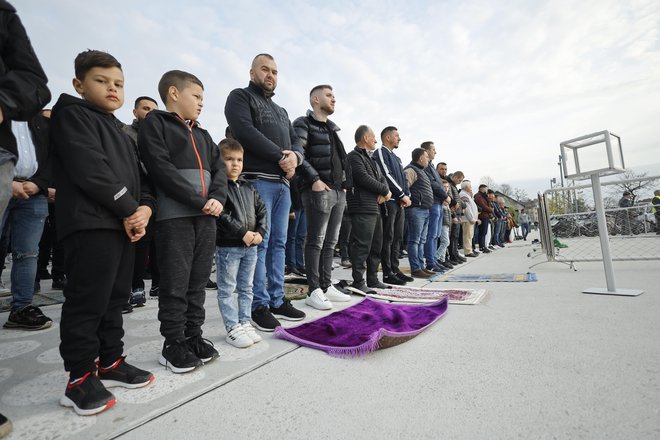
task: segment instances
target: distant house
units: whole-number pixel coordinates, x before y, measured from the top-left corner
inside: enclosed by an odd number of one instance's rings
[[[530,217],[533,223],[534,222],[538,221],[537,206],[538,208],[538,199],[528,201],[523,203],[505,194],[495,190],[495,193],[498,198],[501,197],[504,201],[506,206],[511,210],[520,212],[520,210],[524,208]]]

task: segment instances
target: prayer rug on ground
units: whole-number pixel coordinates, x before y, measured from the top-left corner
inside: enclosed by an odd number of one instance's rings
[[[482,289],[436,289],[425,287],[423,288],[417,287],[392,286],[392,289],[371,289],[377,293],[366,295],[371,298],[395,302],[420,303],[429,303],[447,297],[450,304],[467,304],[471,305],[480,303],[486,296],[488,290]],[[350,292],[362,295],[365,295],[365,293],[351,287],[346,287]]]
[[[413,338],[438,320],[447,311],[447,297],[428,304],[403,304],[382,302],[366,298],[359,303],[316,320],[291,328],[276,327],[275,336],[306,347],[322,350],[333,356],[342,357],[354,357],[364,355],[378,349],[394,346]]]
[[[538,281],[536,273],[527,272],[529,273],[511,273],[489,274],[440,274],[430,278],[430,281],[435,282],[533,282]]]
[[[307,298],[308,286],[305,284],[297,284],[293,283],[285,282],[284,287],[284,291],[286,299],[291,300],[298,300]]]

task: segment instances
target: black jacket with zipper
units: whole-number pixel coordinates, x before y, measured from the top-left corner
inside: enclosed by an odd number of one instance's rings
[[[390,190],[384,176],[381,173],[378,166],[365,149],[356,146],[353,151],[349,152],[347,156],[347,192],[346,196],[347,202],[347,207],[349,214],[357,213],[376,214],[380,213],[379,207],[377,199],[379,195],[386,196]]]
[[[222,159],[219,149],[207,131],[199,127],[197,122],[190,123],[182,120],[177,114],[158,110],[153,110],[141,121],[138,136],[138,147],[141,159],[155,188],[159,209],[155,220],[160,221],[170,219],[205,215],[202,209],[209,199],[213,198],[224,204],[226,199],[227,187],[226,165]]]
[[[124,230],[122,219],[133,214],[139,205],[147,205],[155,212],[155,202],[145,177],[139,170],[137,156],[129,138],[122,130],[122,123],[113,115],[84,100],[63,93],[53,108],[50,131],[57,202],[55,206],[58,239],[62,239],[73,232],[94,229]]]
[[[254,187],[246,179],[240,178],[236,181],[229,180],[227,198],[223,211],[217,220],[216,245],[222,247],[247,247],[242,238],[248,231],[259,232],[263,238],[266,232],[267,224],[267,212],[265,204]]]

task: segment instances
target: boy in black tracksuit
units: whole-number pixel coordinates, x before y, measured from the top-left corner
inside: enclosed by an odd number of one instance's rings
[[[76,78],[73,85],[83,100],[62,93],[52,112],[51,133],[54,173],[57,190],[56,214],[58,219],[57,232],[63,243],[68,282],[64,290],[65,301],[62,307],[60,333],[61,337],[60,352],[70,379],[60,404],[73,408],[79,415],[92,415],[109,408],[115,404],[114,396],[104,387],[117,386],[135,388],[147,385],[153,381],[153,374],[125,363],[123,355],[122,305],[129,299],[135,242],[141,238],[155,205],[146,185],[142,185],[137,157],[129,139],[121,130],[122,123],[112,115],[123,103],[123,74],[120,65],[114,57],[104,52],[89,50],[78,55],[75,61]],[[98,356],[98,372],[95,360]]]
[[[138,140],[138,147],[146,169],[155,187],[159,208],[156,218],[157,225],[155,238],[160,274],[159,309],[160,330],[165,340],[159,362],[176,373],[188,372],[218,356],[213,344],[202,337],[202,327],[205,317],[205,288],[211,272],[216,230],[215,218],[221,213],[227,192],[226,169],[218,148],[209,135],[196,121],[202,109],[203,84],[191,73],[176,70],[164,73],[157,88],[167,111],[152,110],[141,124]]]

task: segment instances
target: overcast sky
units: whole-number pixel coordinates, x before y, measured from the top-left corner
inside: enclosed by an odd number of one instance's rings
[[[559,142],[604,129],[621,135],[627,167],[660,163],[660,4],[657,0],[509,1],[268,1],[187,1],[13,0],[47,74],[54,100],[62,93],[72,93],[73,61],[78,52],[89,48],[109,51],[122,63],[126,81],[126,103],[115,115],[130,123],[133,100],[140,95],[157,96],[156,84],[165,71],[178,68],[196,74],[205,85],[204,108],[200,121],[218,142],[225,130],[224,103],[230,90],[248,85],[250,60],[260,51],[274,55],[280,71],[275,101],[287,110],[292,120],[307,111],[309,90],[316,84],[332,84],[338,102],[332,119],[342,128],[340,135],[347,149],[354,147],[353,135],[358,125],[369,124],[378,134],[386,125],[398,126],[402,142],[397,154],[408,164],[411,150],[427,139],[435,142],[439,160],[449,163],[450,171],[460,169],[474,182],[487,175],[499,183],[558,177]]]

